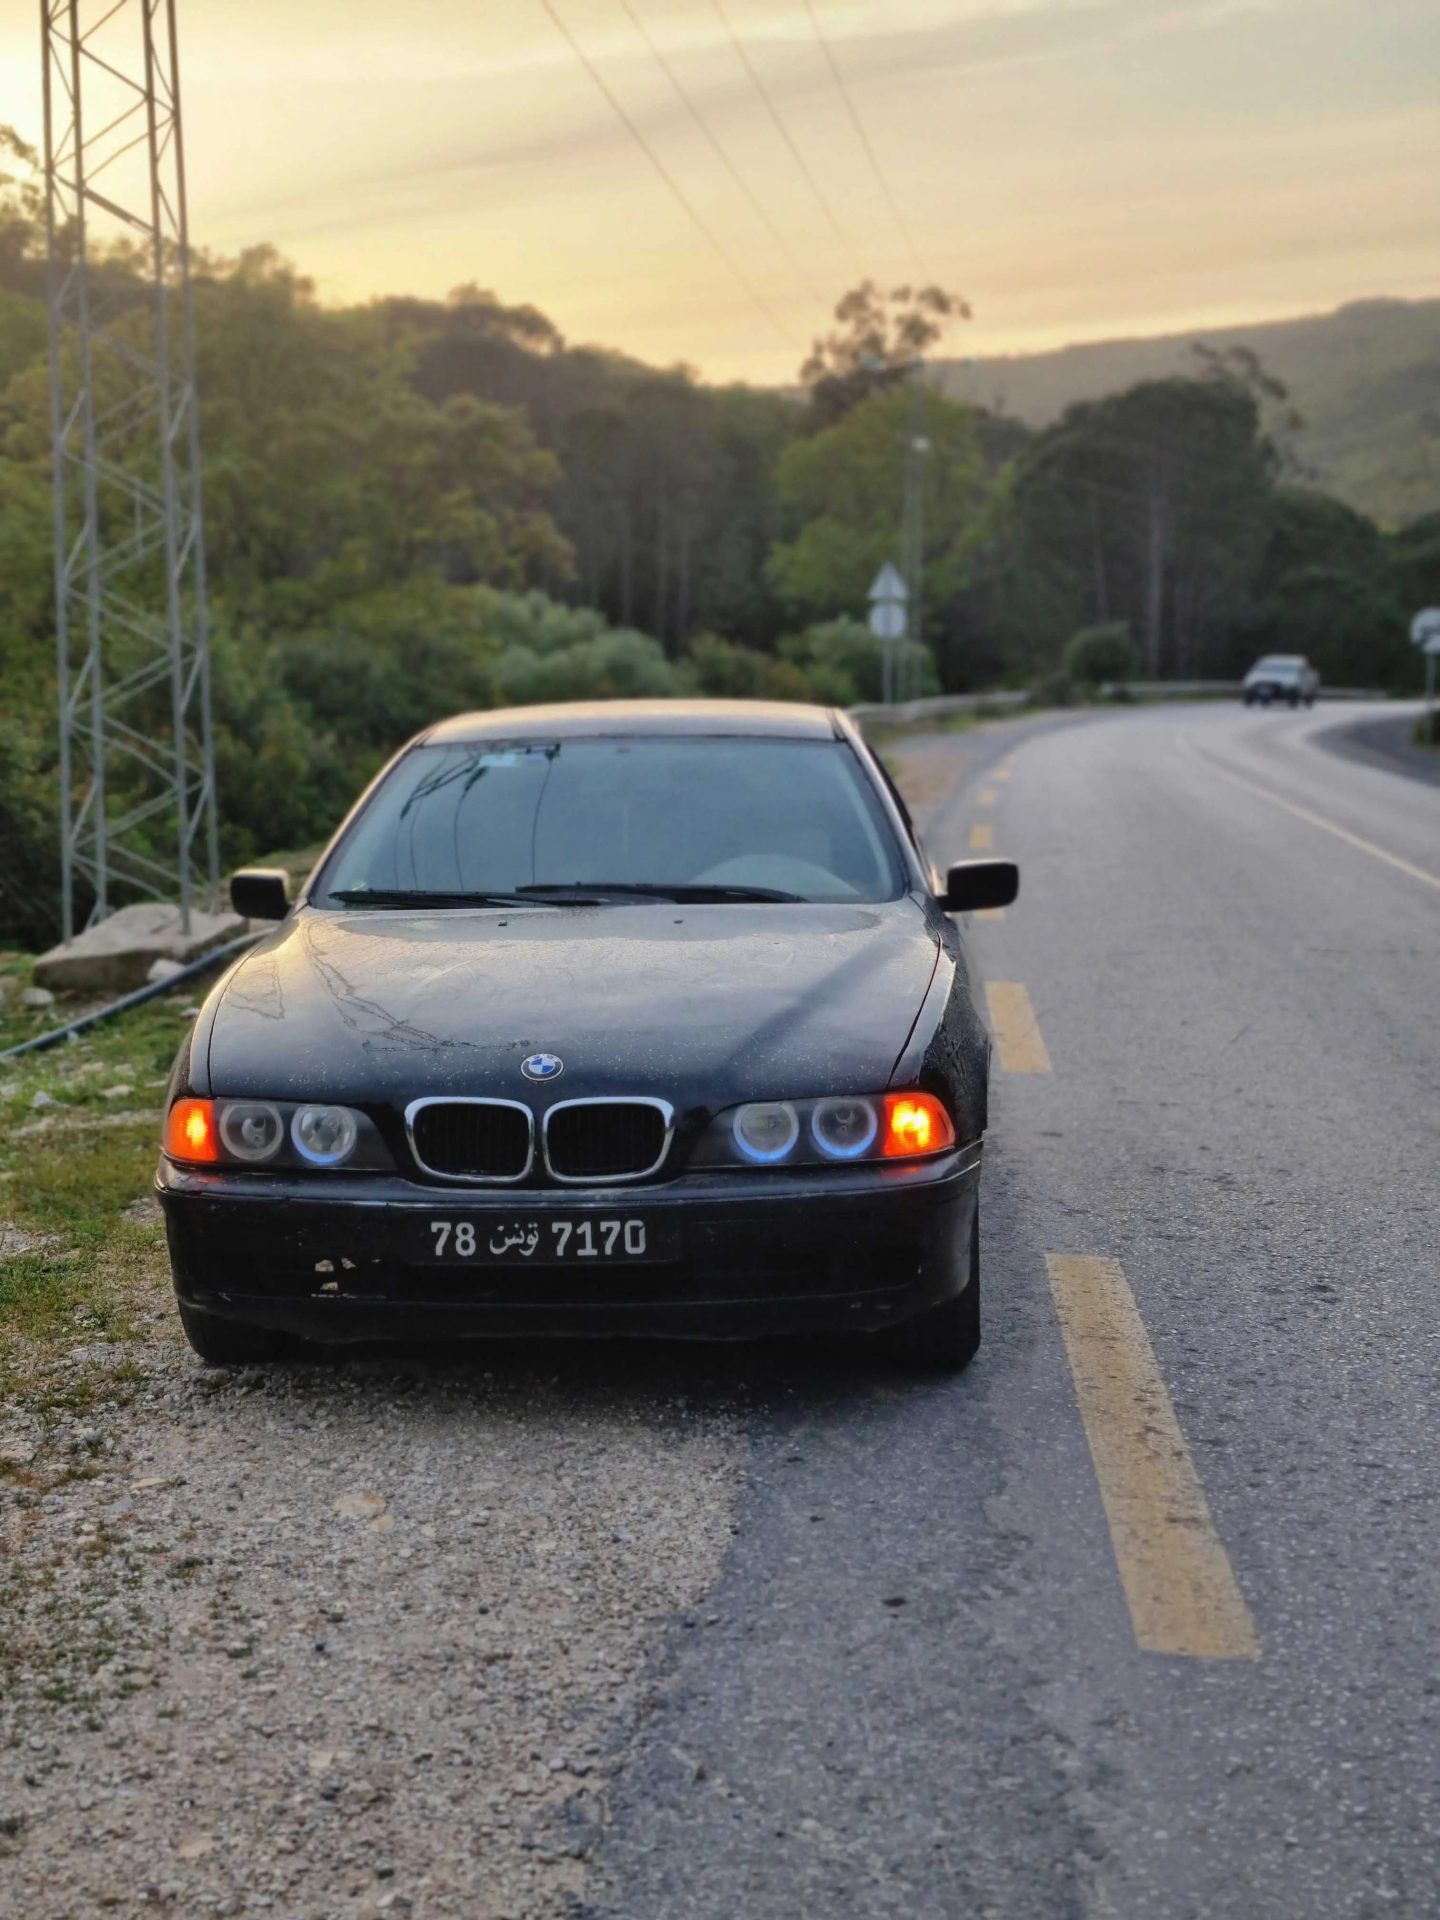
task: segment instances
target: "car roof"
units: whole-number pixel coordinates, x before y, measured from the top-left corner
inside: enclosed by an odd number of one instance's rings
[[[817,705],[761,701],[656,699],[570,703],[508,708],[457,715],[436,724],[417,738],[424,743],[464,744],[542,736],[552,740],[622,736],[719,737],[738,736],[831,741],[848,731],[834,711]]]

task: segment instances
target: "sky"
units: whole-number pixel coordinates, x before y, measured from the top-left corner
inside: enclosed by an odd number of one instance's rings
[[[243,0],[178,0],[192,238],[221,253],[272,241],[335,303],[396,291],[437,297],[466,282],[542,308],[570,341],[606,344],[659,364],[690,363],[707,379],[790,380],[841,291],[867,275],[892,288],[925,277],[962,292],[975,308],[948,350],[978,356],[1324,311],[1353,298],[1440,295],[1440,0]],[[8,0],[0,10],[0,118],[40,140],[38,8]],[[81,0],[97,19],[113,0]]]

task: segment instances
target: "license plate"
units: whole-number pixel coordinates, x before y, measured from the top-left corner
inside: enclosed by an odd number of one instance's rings
[[[615,1265],[661,1262],[675,1259],[678,1247],[677,1229],[671,1220],[656,1215],[594,1213],[488,1216],[435,1216],[422,1219],[412,1227],[412,1260],[426,1264],[493,1266]]]

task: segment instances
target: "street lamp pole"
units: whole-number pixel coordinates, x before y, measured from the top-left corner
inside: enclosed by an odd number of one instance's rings
[[[923,358],[917,356],[911,366],[903,484],[902,541],[904,575],[908,592],[906,637],[917,647],[923,644],[923,619],[925,494],[923,462],[930,451],[930,443],[923,433]],[[904,683],[912,671],[902,658],[901,671],[902,684],[899,697],[908,697],[909,689]],[[918,676],[920,655],[914,651],[907,656]]]

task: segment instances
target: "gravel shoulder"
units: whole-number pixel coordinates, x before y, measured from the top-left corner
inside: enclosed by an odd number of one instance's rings
[[[570,1352],[454,1367],[403,1356],[229,1374],[207,1373],[157,1328],[150,1340],[77,1354],[86,1376],[113,1357],[125,1378],[77,1415],[9,1413],[4,1432],[4,1699],[0,1711],[0,1869],[16,1911],[44,1920],[103,1912],[278,1913],[297,1920],[398,1911],[496,1920],[569,1913],[644,1686],[648,1647],[657,1630],[711,1588],[729,1543],[744,1452],[738,1422],[710,1403],[702,1420],[649,1380],[639,1355],[617,1370],[589,1367]]]
[[[498,1347],[468,1356],[392,1353],[237,1373],[205,1370],[180,1340],[151,1182],[163,1073],[192,1008],[165,1000],[64,1047],[6,1064],[0,1077],[0,1910],[36,1920],[90,1920],[95,1914],[275,1914],[293,1920],[392,1913],[514,1920],[569,1914],[607,1808],[607,1788],[646,1701],[648,1665],[666,1626],[697,1607],[720,1574],[746,1457],[744,1425],[725,1371],[687,1406],[685,1362],[660,1351]],[[0,1041],[65,1017],[65,1003],[26,1007],[22,957],[1,955]]]

